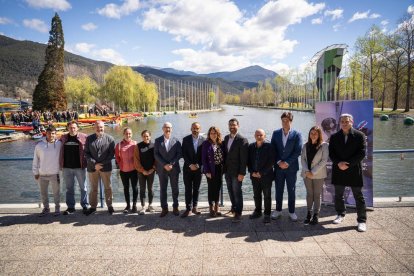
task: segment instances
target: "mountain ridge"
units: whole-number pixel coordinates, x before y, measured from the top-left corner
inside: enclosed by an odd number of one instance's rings
[[[15,98],[31,99],[38,78],[43,68],[45,61],[45,54],[46,44],[25,40],[17,40],[0,34],[0,96]],[[190,71],[182,71],[171,68],[158,68],[140,65],[141,66],[131,66],[132,69],[144,75],[145,78],[157,82],[157,78],[164,80],[180,80],[186,82],[209,82],[220,87],[225,93],[241,94],[245,89],[249,89],[256,86],[258,81],[263,80],[267,77],[274,78],[276,73],[256,65],[244,68],[231,72],[216,72],[208,74],[200,74]],[[78,76],[87,75],[99,83],[103,82],[106,71],[114,65],[108,62],[94,60],[65,51],[65,76],[77,77]]]

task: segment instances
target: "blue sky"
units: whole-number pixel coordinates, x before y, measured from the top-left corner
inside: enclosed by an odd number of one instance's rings
[[[145,65],[157,67],[170,67],[202,73],[236,70],[248,66],[257,64],[277,72],[303,66],[318,51],[331,44],[344,43],[350,46],[351,52],[357,37],[364,35],[373,24],[379,25],[384,32],[390,32],[394,30],[402,16],[408,13],[414,14],[414,4],[412,0],[337,0],[321,1],[289,0],[267,1],[243,0],[236,1],[222,0],[107,0],[103,1],[59,0],[0,0],[0,34],[21,40],[29,40],[43,43],[47,42],[51,19],[56,11],[62,19],[65,38],[65,50],[97,60],[103,60],[122,65]]]

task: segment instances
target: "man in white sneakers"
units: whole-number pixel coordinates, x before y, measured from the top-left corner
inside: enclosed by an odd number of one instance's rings
[[[346,212],[344,197],[345,186],[351,187],[353,195],[355,199],[357,212],[357,220],[358,224],[357,229],[360,232],[366,232],[366,222],[367,218],[365,200],[362,191],[363,184],[362,163],[366,153],[366,138],[365,134],[353,128],[353,116],[350,114],[342,114],[340,117],[340,123],[341,129],[331,136],[329,146],[329,155],[332,161],[332,183],[335,187],[335,207],[337,215],[333,222],[335,224],[340,224],[344,219]]]
[[[56,216],[60,215],[60,192],[59,169],[60,171],[59,159],[61,147],[61,142],[56,139],[56,130],[53,126],[49,126],[46,131],[46,138],[37,144],[34,151],[34,155],[32,169],[35,178],[39,185],[42,202],[44,208],[39,215],[41,217],[45,216],[50,213],[48,194],[48,188],[50,182],[53,191],[55,206],[55,211],[54,215]]]

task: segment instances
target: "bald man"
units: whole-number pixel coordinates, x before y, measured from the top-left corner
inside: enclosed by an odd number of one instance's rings
[[[105,199],[110,216],[114,213],[114,209],[112,205],[112,190],[111,183],[112,161],[115,150],[115,142],[112,136],[109,135],[104,132],[104,123],[101,121],[96,121],[95,126],[95,133],[90,135],[86,139],[84,152],[87,163],[87,169],[90,188],[90,192],[89,196],[90,202],[90,208],[85,213],[86,215],[90,215],[96,212],[97,205],[98,185],[100,178],[104,185],[104,189]]]
[[[173,213],[175,216],[179,216],[178,203],[178,194],[179,196],[178,182],[180,171],[179,161],[182,157],[182,153],[181,144],[178,139],[172,136],[172,123],[167,122],[162,126],[163,135],[155,139],[154,148],[154,155],[156,162],[156,170],[159,178],[160,188],[160,198],[162,211],[159,217],[164,217],[168,214],[167,191],[168,181],[170,182],[173,200]]]
[[[250,215],[250,219],[255,219],[262,216],[262,193],[264,200],[264,223],[270,223],[271,207],[271,190],[273,178],[273,166],[275,158],[275,151],[273,147],[270,143],[265,141],[266,135],[264,129],[257,129],[255,132],[255,142],[250,144],[248,148],[248,169],[253,187],[255,207],[254,212]]]

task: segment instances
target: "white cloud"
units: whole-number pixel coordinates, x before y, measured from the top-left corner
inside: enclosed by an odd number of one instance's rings
[[[343,11],[345,10],[341,9],[336,9],[334,10],[326,10],[324,13],[325,16],[330,17],[331,17],[331,20],[334,20],[339,19],[343,17]]]
[[[36,8],[39,8],[52,9],[56,11],[65,11],[69,9],[71,9],[71,7],[70,3],[65,0],[26,0],[29,6]]]
[[[0,17],[0,25],[12,24],[10,23],[14,22],[10,19],[6,17]]]
[[[414,16],[414,5],[410,5],[407,9],[407,11],[409,14],[413,14]]]
[[[114,4],[112,3],[105,5],[103,9],[98,9],[98,14],[110,18],[119,19],[123,16],[128,15],[134,12],[139,9],[140,3],[139,5],[139,0],[124,0],[124,3],[121,5]]]
[[[75,49],[77,52],[84,53],[89,53],[95,46],[94,44],[82,43],[78,43],[75,45]]]
[[[233,71],[251,65],[249,61],[246,57],[229,55],[222,56],[215,52],[209,51],[202,51],[204,50],[197,51],[193,49],[188,48],[175,50],[172,52],[177,55],[181,56],[181,60],[172,62],[167,65],[176,69],[186,69],[190,68],[194,71],[198,73],[207,73],[221,71]]]
[[[373,19],[381,17],[381,15],[376,13],[374,13],[370,14],[370,10],[369,10],[365,12],[358,12],[354,13],[354,14],[351,19],[348,20],[348,24],[349,23],[353,22],[357,20],[369,19]]]
[[[335,32],[339,31],[341,26],[343,25],[339,24],[336,24],[332,26],[334,27],[333,28],[334,32]]]
[[[323,22],[323,21],[321,17],[319,18],[315,18],[311,20],[311,24],[322,24]]]
[[[92,52],[92,56],[101,60],[102,60],[118,65],[124,65],[127,63],[126,62],[120,53],[110,48],[104,48],[106,49],[102,49],[94,50]]]
[[[97,29],[98,26],[91,22],[88,23],[81,26],[83,30],[88,31],[92,31],[96,29]]]
[[[307,17],[319,13],[326,5],[322,3],[315,4],[302,0],[290,0],[268,1],[253,15],[247,17],[233,2],[225,0],[179,0],[177,1],[165,1],[153,6],[143,16],[142,23],[143,29],[154,29],[171,34],[176,41],[187,41],[192,44],[201,46],[201,50],[179,49],[173,53],[181,56],[181,60],[170,63],[178,69],[195,68],[201,72],[213,71],[217,68],[224,68],[229,71],[233,68],[239,68],[252,63],[264,57],[271,58],[273,63],[287,56],[298,42],[294,40],[285,39],[285,32],[290,25],[297,24]]]
[[[389,24],[389,21],[387,20],[383,20],[379,23],[384,26],[385,26]]]
[[[25,19],[24,18],[23,23],[24,26],[29,28],[43,33],[47,33],[49,29],[48,28],[44,21],[37,19]]]
[[[277,63],[269,65],[265,65],[257,64],[259,65],[275,72],[280,75],[284,75],[288,73],[291,69],[287,64],[281,63]]]

